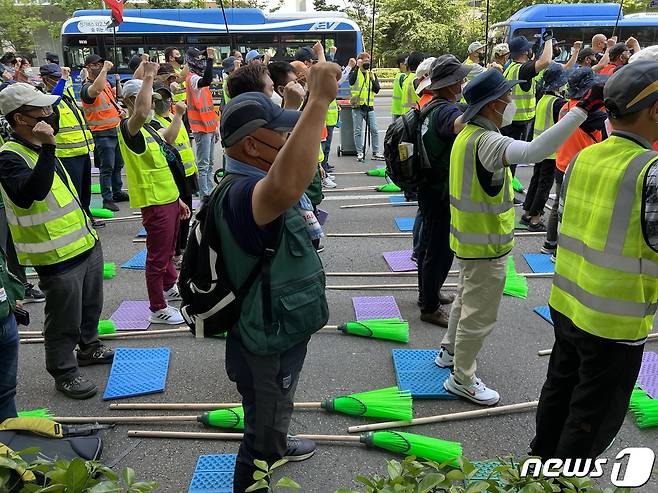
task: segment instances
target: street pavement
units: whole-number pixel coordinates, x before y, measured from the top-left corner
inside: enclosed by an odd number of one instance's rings
[[[500,306],[499,319],[479,356],[478,377],[501,393],[501,405],[537,400],[546,372],[548,357],[538,357],[536,351],[552,347],[552,327],[531,310],[548,301],[551,279],[528,279],[529,294],[526,300],[505,296]],[[298,401],[311,401],[396,385],[391,350],[402,346],[397,343],[342,335],[325,331],[313,335],[296,396]],[[199,425],[190,423],[166,425],[119,425],[104,433],[103,461],[117,468],[134,467],[137,478],[158,481],[161,492],[186,493],[199,454],[237,453],[238,442],[127,438],[128,429],[161,429],[183,431],[204,431]],[[172,350],[166,392],[122,401],[127,402],[236,402],[240,396],[225,374],[224,340],[198,340],[185,335],[110,341],[113,347],[167,347]],[[473,461],[512,455],[523,458],[534,433],[534,412],[407,428],[403,431],[462,442],[465,456]],[[386,474],[386,460],[396,457],[388,452],[355,445],[322,443],[311,460],[287,465],[280,470],[302,485],[302,491],[312,493],[332,492],[340,486],[357,487],[354,478],[358,475]],[[101,397],[109,372],[109,366],[89,367],[83,371],[98,383],[100,391],[94,398],[80,402],[69,400],[55,391],[53,381],[44,369],[43,345],[21,345],[17,403],[20,409],[47,407],[58,416],[104,416],[116,414]],[[324,229],[328,233],[397,232],[394,217],[414,217],[416,207],[388,207],[340,209],[342,205],[387,201],[385,193],[373,200],[374,192],[330,192],[320,207],[330,213]],[[326,292],[330,309],[330,324],[340,324],[354,318],[351,297],[393,294],[411,328],[408,348],[437,349],[445,330],[419,321],[416,290],[333,290]],[[326,271],[389,271],[381,252],[411,248],[411,238],[324,238],[325,251],[320,254]],[[141,226],[139,221],[109,223],[100,233],[106,262],[116,262],[118,267],[146,246],[132,241]],[[144,272],[117,268],[117,278],[105,281],[103,318],[108,318],[123,300],[146,300]],[[367,419],[330,414],[320,411],[297,411],[293,416],[291,433],[346,434],[347,426],[367,423]],[[629,413],[616,441],[605,456],[611,459],[624,447],[654,447],[658,442],[658,429],[638,430]],[[477,409],[475,405],[459,400],[427,400],[415,400],[414,409],[416,417]],[[340,142],[340,130],[336,129],[331,158],[337,172],[364,171],[383,162],[357,163],[354,157],[336,157],[335,148]],[[539,251],[543,237],[519,237],[513,252],[518,272],[529,272],[521,253]],[[414,277],[343,278],[329,276],[327,284],[405,283],[416,282]],[[335,176],[340,188],[382,184],[385,179],[363,176]],[[381,142],[390,119],[388,98],[382,99],[376,107]],[[43,305],[26,305],[32,317],[31,330],[42,329]],[[525,185],[529,184],[532,168],[518,168],[518,176]],[[658,491],[656,477],[640,491]],[[131,215],[127,204],[123,204],[120,215]],[[658,344],[650,343],[646,350],[658,351]],[[221,163],[221,150],[218,146],[215,161]],[[128,416],[143,413],[138,411],[121,411]],[[143,411],[144,414],[165,414],[159,411]]]

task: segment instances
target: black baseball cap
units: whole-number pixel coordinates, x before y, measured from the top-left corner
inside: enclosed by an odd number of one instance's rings
[[[220,131],[223,148],[231,147],[259,128],[265,128],[278,131],[291,131],[301,116],[301,111],[285,110],[275,104],[262,92],[246,92],[232,99],[226,106],[221,114]]]
[[[518,80],[507,80],[498,69],[488,69],[470,81],[464,89],[463,94],[468,106],[462,117],[462,120],[468,122],[488,103],[497,99],[504,95],[522,81]]]
[[[168,63],[161,63],[157,72],[157,75],[161,76],[162,75],[176,75],[175,71],[172,65]]]
[[[43,65],[39,69],[41,77],[52,77],[61,78],[62,74],[60,66],[55,63],[50,63]]]
[[[626,45],[624,42],[620,42],[613,45],[613,46],[609,51],[609,57],[610,61],[617,59],[620,56],[626,51],[628,51],[630,55],[630,50]]]
[[[140,65],[142,60],[140,55],[133,55],[130,60],[128,64],[128,68],[133,72],[137,70],[137,69]]]
[[[84,61],[84,66],[88,66],[88,65],[101,62],[101,63],[105,61],[105,59],[100,56],[96,54],[92,54],[88,56],[87,56]]]
[[[295,60],[304,62],[308,61],[312,61],[317,59],[312,49],[306,46],[299,48],[295,54],[294,59]]]
[[[152,89],[154,93],[162,91],[167,93],[170,97],[172,97],[172,93],[169,87],[169,85],[160,80],[155,80],[153,83]]]
[[[658,99],[658,61],[639,61],[622,67],[615,71],[605,84],[603,93],[606,108],[611,115],[615,117],[636,112],[648,107],[655,103]]]
[[[56,64],[59,64],[59,55],[53,52],[47,51],[45,54],[45,60]]]
[[[582,62],[586,57],[591,56],[595,56],[595,52],[590,48],[583,48],[579,53],[577,59],[578,62]]]

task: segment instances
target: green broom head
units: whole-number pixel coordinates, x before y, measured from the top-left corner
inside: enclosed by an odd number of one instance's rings
[[[632,393],[630,403],[630,408],[634,415],[639,428],[648,428],[658,426],[658,399],[652,399],[644,390],[636,389]]]
[[[91,187],[91,193],[94,194],[99,194],[101,193],[101,189],[100,184],[92,184]]]
[[[322,408],[330,412],[336,412],[356,416],[361,416],[408,421],[413,419],[412,397],[410,391],[402,391],[396,386],[387,388],[325,400],[321,404]]]
[[[504,294],[524,299],[527,298],[528,292],[528,287],[527,280],[524,276],[520,276],[516,271],[513,257],[510,255],[508,258],[507,272],[504,290]]]
[[[393,183],[387,183],[382,185],[381,185],[376,188],[376,191],[381,192],[401,192],[401,190],[398,186]]]
[[[387,318],[383,319],[356,321],[347,322],[337,328],[344,333],[364,337],[368,337],[406,343],[409,341],[409,323],[398,318]]]
[[[512,183],[512,184],[514,191],[519,192],[523,192],[524,188],[522,184],[518,179],[519,178],[514,177]]]
[[[370,169],[366,171],[366,175],[373,177],[385,177],[386,175],[386,168],[380,168]]]
[[[17,413],[19,417],[32,417],[43,418],[48,419],[53,417],[48,408],[39,408],[37,409],[28,410],[24,411],[20,411]]]
[[[111,279],[115,277],[116,275],[116,263],[112,262],[108,262],[110,263],[104,263],[104,279]]]
[[[408,456],[413,456],[434,461],[441,464],[446,463],[457,466],[458,464],[458,459],[462,454],[462,447],[460,443],[448,441],[416,434],[394,431],[377,431],[361,434],[361,442],[369,446],[373,446]]]
[[[112,334],[116,333],[117,329],[115,323],[111,320],[99,320],[98,327],[98,334],[101,335]]]
[[[197,421],[209,427],[221,428],[226,429],[244,430],[244,411],[242,406],[234,407],[235,408],[214,410],[203,414],[197,418]]]
[[[113,218],[115,214],[111,211],[107,209],[99,208],[90,208],[90,212],[93,218]]]

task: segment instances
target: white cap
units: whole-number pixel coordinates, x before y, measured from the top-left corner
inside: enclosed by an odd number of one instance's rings
[[[509,46],[507,43],[501,43],[494,46],[493,51],[494,56],[499,56],[506,55],[510,53]]]
[[[641,61],[658,61],[658,45],[654,45],[645,48],[635,53],[630,57],[629,62],[630,63]]]
[[[431,71],[431,67],[436,58],[434,57],[429,57],[422,61],[418,67],[415,73],[415,78],[420,81],[415,90],[418,95],[422,94],[423,90],[431,84],[431,79],[430,75]]]
[[[141,79],[130,79],[123,84],[122,89],[122,97],[127,98],[132,97],[136,97],[142,88],[143,82]],[[156,99],[162,99],[161,95],[156,92],[153,92],[152,97]]]
[[[468,53],[470,54],[484,47],[479,41],[473,41],[468,47]]]
[[[45,107],[53,105],[59,98],[59,96],[48,95],[39,91],[33,86],[27,83],[17,82],[6,87],[0,94],[0,113],[6,115],[19,108],[26,105],[37,107]]]

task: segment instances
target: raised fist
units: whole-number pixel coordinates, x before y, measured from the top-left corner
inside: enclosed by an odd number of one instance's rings
[[[212,58],[214,59],[216,51],[215,52],[215,48],[211,47],[207,47],[206,51],[207,57],[208,58]]]
[[[151,76],[155,77],[156,74],[159,69],[159,64],[155,62],[142,62],[143,64],[143,72],[144,76]]]
[[[103,70],[106,70],[104,71],[109,72],[113,67],[114,66],[112,62],[107,60],[105,60],[103,64]]]
[[[582,41],[575,41],[573,45],[574,50],[577,52],[578,52],[581,50],[583,43]]]
[[[47,123],[43,121],[38,121],[32,130],[34,137],[42,144],[56,144],[55,140],[54,131],[52,127]]]
[[[312,66],[309,71],[308,82],[307,86],[311,97],[321,99],[328,104],[337,97],[338,83],[341,77],[341,71],[337,64],[329,62],[321,62]]]
[[[174,105],[175,113],[178,115],[182,116],[186,112],[187,106],[185,102],[183,101],[179,101]]]

